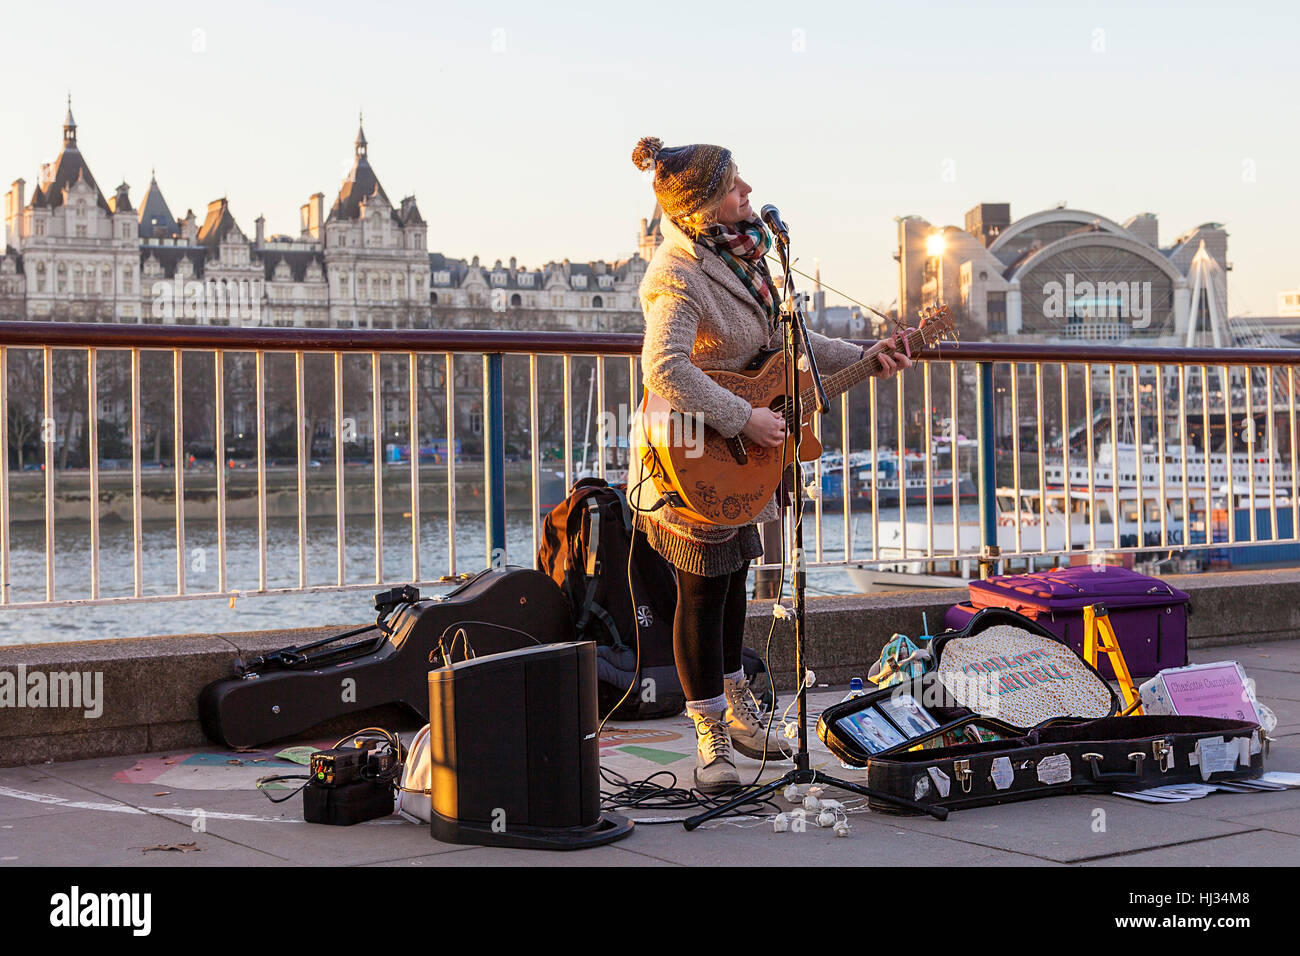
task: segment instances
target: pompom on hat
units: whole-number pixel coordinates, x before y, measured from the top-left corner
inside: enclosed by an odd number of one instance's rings
[[[643,137],[632,152],[632,159],[637,168],[644,171],[654,170],[653,188],[663,212],[672,219],[681,220],[698,211],[714,197],[732,161],[731,150],[716,145],[696,144],[678,147],[665,147],[659,138]]]

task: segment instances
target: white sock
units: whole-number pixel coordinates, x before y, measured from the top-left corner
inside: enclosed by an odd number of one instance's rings
[[[724,679],[732,681],[734,683],[738,683],[746,677],[743,667],[734,673],[724,674]]]
[[[686,702],[686,709],[689,714],[702,716],[707,715],[715,715],[725,710],[728,705],[725,693],[712,698],[704,700]]]

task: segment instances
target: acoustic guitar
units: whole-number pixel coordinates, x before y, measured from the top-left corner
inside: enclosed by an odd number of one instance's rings
[[[793,404],[789,396],[784,351],[762,352],[744,372],[705,371],[713,381],[749,402],[752,407],[766,406],[784,417],[789,436],[783,444],[767,448],[747,440],[743,433],[729,439],[705,424],[698,415],[674,410],[663,398],[646,389],[633,430],[634,451],[661,496],[685,518],[707,524],[738,526],[753,523],[781,485],[783,466],[794,462]],[[907,348],[912,354],[955,334],[947,306],[939,305],[922,311],[919,326],[906,332]],[[802,421],[801,460],[817,459],[823,450],[810,425],[816,410],[816,396],[810,372],[799,369],[797,383]],[[879,372],[883,366],[874,353],[821,380],[828,397],[834,397]]]

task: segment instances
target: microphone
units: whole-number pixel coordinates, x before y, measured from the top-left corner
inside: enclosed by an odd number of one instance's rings
[[[778,208],[772,204],[765,204],[760,211],[760,218],[773,234],[784,243],[789,243],[789,235],[788,230],[780,215]]]

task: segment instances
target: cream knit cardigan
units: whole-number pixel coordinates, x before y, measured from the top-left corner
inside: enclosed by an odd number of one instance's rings
[[[718,254],[688,236],[666,215],[660,220],[664,239],[652,259],[638,288],[646,324],[641,363],[644,384],[677,411],[699,413],[706,424],[729,438],[739,433],[747,423],[752,409],[748,402],[712,381],[701,369],[742,371],[761,350],[780,347],[782,332],[770,328],[768,317],[754,297]],[[728,542],[737,529],[692,522],[667,505],[641,517],[702,544]],[[863,350],[855,344],[809,332],[822,376],[838,371],[862,358]],[[660,496],[638,461],[630,471],[629,495],[635,507],[650,508]],[[779,517],[775,495],[755,521],[764,522]]]

